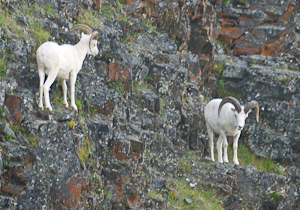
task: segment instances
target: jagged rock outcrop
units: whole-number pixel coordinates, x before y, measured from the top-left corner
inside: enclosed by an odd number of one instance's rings
[[[190,189],[212,189],[218,205],[226,209],[244,208],[249,209],[299,209],[299,168],[291,165],[283,167],[284,173],[280,175],[261,171],[252,166],[237,166],[215,163],[207,159],[208,143],[203,115],[204,102],[217,95],[218,79],[210,74],[215,61],[225,64],[221,77],[225,82],[225,86],[242,93],[241,99],[247,101],[254,99],[260,102],[262,110],[260,116],[262,124],[257,125],[251,115],[246,124],[243,140],[256,154],[282,160],[297,160],[298,146],[298,71],[297,57],[281,56],[276,57],[248,56],[233,58],[225,55],[221,46],[216,46],[212,38],[222,37],[228,41],[226,24],[220,25],[220,1],[106,1],[101,6],[101,1],[73,1],[35,1],[29,0],[24,4],[9,0],[0,7],[11,9],[12,18],[18,14],[20,24],[29,26],[36,20],[50,33],[49,39],[62,43],[77,43],[78,34],[72,34],[70,40],[66,40],[67,30],[73,25],[69,21],[82,21],[80,14],[93,14],[99,24],[90,25],[99,32],[99,55],[95,57],[87,56],[76,83],[76,102],[79,109],[78,113],[64,107],[61,101],[62,93],[60,83],[53,83],[50,94],[53,112],[37,110],[39,80],[34,55],[38,42],[29,33],[27,38],[10,34],[8,25],[0,27],[0,56],[4,55],[6,71],[0,82],[0,208],[7,209],[177,209],[169,200],[169,196],[188,205],[195,205],[210,209],[211,204],[181,196],[174,187],[177,180]],[[257,14],[252,14],[253,2],[249,2],[246,10],[229,5],[223,7],[223,12],[230,11],[233,16],[237,13],[250,13],[258,21],[265,21],[263,12],[275,13],[274,8],[257,7]],[[279,6],[280,11],[289,6],[297,7],[297,1]],[[286,18],[298,17],[292,8]],[[231,46],[233,52],[240,53],[236,45],[241,39]],[[127,19],[119,19],[125,13]],[[215,51],[224,53],[215,56]],[[268,4],[264,1],[256,6]],[[45,9],[42,5],[51,5]],[[292,27],[297,28],[295,21]]]

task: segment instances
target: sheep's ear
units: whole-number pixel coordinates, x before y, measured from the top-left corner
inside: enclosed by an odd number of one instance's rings
[[[81,34],[81,37],[83,37],[84,33],[83,31]]]
[[[231,108],[231,109],[234,113],[236,110],[237,109]]]

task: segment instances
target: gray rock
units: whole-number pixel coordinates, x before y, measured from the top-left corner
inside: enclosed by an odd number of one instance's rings
[[[16,138],[16,136],[13,130],[11,129],[9,124],[7,123],[3,123],[1,124],[0,125],[0,133],[11,137],[14,138]]]

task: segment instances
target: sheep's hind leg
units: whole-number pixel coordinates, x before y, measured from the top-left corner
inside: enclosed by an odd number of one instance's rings
[[[38,71],[40,81],[39,88],[39,105],[38,105],[41,110],[45,109],[44,108],[43,103],[43,87],[45,79],[45,73],[44,68],[39,66]]]
[[[221,134],[220,134],[218,139],[217,144],[218,157],[218,161],[219,163],[223,163],[222,154],[222,144],[223,140]]]
[[[61,82],[63,93],[63,103],[67,109],[69,107],[67,99],[67,89],[66,80],[64,79],[62,79]]]
[[[58,70],[56,73],[54,71],[50,71],[46,81],[44,84],[43,90],[44,89],[45,105],[46,109],[49,109],[47,110],[52,111],[52,108],[50,103],[49,92],[51,86],[55,80],[57,75]],[[54,72],[56,74],[54,74],[53,74]]]
[[[75,84],[76,82],[77,74],[71,72],[70,75],[70,90],[71,104],[70,104],[73,109],[77,112],[78,112],[78,109],[75,102]]]
[[[207,128],[208,135],[210,140],[210,144],[211,156],[211,160],[214,161],[215,161],[214,156],[214,146],[213,133],[211,129],[209,128]]]
[[[227,150],[228,148],[228,142],[226,137],[223,141],[224,143],[224,149],[223,162],[225,163],[229,163],[228,158]]]

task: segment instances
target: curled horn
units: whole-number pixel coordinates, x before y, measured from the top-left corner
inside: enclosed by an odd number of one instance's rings
[[[82,24],[78,24],[74,26],[69,30],[67,37],[69,38],[71,32],[77,29],[81,29],[87,34],[92,34],[92,32],[91,28],[86,25]]]
[[[241,106],[239,102],[236,98],[230,96],[225,98],[221,101],[221,102],[219,106],[218,112],[218,116],[220,116],[220,112],[222,108],[223,105],[228,102],[234,105],[235,108],[238,113],[242,112],[241,111]]]
[[[244,110],[245,114],[246,114],[253,108],[255,109],[256,115],[256,121],[259,122],[259,107],[258,102],[254,101],[250,101],[252,102],[248,102],[245,107]]]
[[[91,50],[91,42],[94,38],[95,39],[97,40],[99,37],[99,33],[96,31],[92,32],[92,29],[86,25],[84,24],[78,24],[74,26],[69,30],[68,35],[68,39],[69,37],[71,32],[77,29],[81,29],[82,30],[87,34],[90,35],[88,34],[92,34],[90,39],[89,42],[89,47]]]
[[[99,37],[99,33],[96,31],[95,30],[92,34],[91,39],[90,37],[89,45],[91,49],[91,42],[94,38],[96,41]]]

